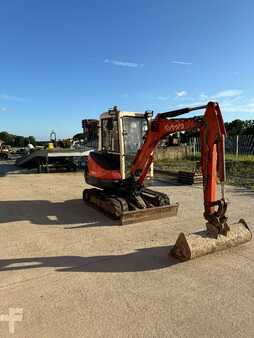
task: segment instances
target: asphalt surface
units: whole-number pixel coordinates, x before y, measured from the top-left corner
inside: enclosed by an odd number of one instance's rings
[[[202,216],[202,190],[200,186],[170,186],[159,182],[154,189],[169,193],[173,200],[180,203],[179,213],[177,217],[118,227],[115,222],[84,204],[80,198],[85,185],[82,173],[29,174],[20,172],[11,163],[1,162],[0,167],[0,221],[1,235],[0,258],[0,337],[152,337],[254,337],[254,248],[253,241],[246,244],[184,263],[168,257],[168,252],[180,231],[195,231],[204,227]],[[225,188],[230,202],[228,213],[231,223],[244,218],[253,230],[254,220],[254,193],[245,189],[229,186]],[[15,333],[9,333],[9,324]],[[10,318],[14,320],[14,328],[10,323]]]

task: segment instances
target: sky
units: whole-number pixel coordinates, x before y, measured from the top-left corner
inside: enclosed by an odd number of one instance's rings
[[[216,0],[211,1],[197,0],[84,0],[0,0],[0,129],[12,133],[26,136],[33,135],[40,140],[47,140],[51,131],[55,130],[58,138],[70,137],[81,130],[81,120],[85,118],[98,118],[102,112],[115,105],[126,111],[143,111],[150,109],[157,113],[180,107],[193,106],[213,100],[219,101],[225,121],[236,119],[254,119],[254,45],[253,40],[254,28],[253,23],[254,1]]]

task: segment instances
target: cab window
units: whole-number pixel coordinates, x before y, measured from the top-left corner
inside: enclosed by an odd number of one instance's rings
[[[113,118],[109,118],[105,119],[102,119],[102,126],[101,124],[102,132],[102,150],[110,152],[120,153],[119,146],[118,127],[118,120]]]
[[[131,155],[135,155],[143,143],[145,134],[147,129],[147,121],[145,118],[137,117],[124,117],[123,120],[123,130],[124,138],[125,154]]]

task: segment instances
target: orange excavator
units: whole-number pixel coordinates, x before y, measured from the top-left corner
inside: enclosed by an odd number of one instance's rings
[[[242,220],[232,227],[228,225],[226,213],[227,207],[224,194],[225,168],[224,148],[226,132],[219,104],[214,102],[210,102],[206,105],[190,108],[186,108],[160,113],[153,119],[150,110],[143,113],[121,112],[115,106],[107,112],[102,114],[99,123],[99,146],[97,151],[90,152],[85,171],[86,182],[97,188],[85,189],[83,193],[83,200],[120,220],[121,224],[125,224],[177,215],[178,204],[171,204],[169,198],[166,194],[147,188],[144,183],[147,176],[152,175],[151,167],[153,162],[153,153],[159,142],[169,134],[183,131],[200,130],[201,160],[201,167],[203,178],[204,215],[206,222],[206,233],[190,235],[180,234],[172,252],[176,256],[181,259],[190,259],[214,251],[245,242],[251,238],[251,233],[245,221]],[[205,109],[204,115],[188,118],[177,117],[193,111]],[[217,199],[217,180],[221,186],[221,198]]]

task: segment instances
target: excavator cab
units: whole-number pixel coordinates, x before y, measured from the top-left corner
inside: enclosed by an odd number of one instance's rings
[[[147,181],[153,177],[153,165],[151,160],[145,176],[146,184],[142,184],[137,194],[131,171],[137,155],[145,142],[145,138],[150,127],[152,118],[152,112],[123,112],[114,107],[108,111],[101,114],[99,121],[98,132],[98,149],[90,152],[85,169],[85,182],[97,188],[91,188],[83,190],[83,200],[87,203],[98,208],[115,219],[119,220],[120,224],[128,224],[140,221],[155,219],[162,217],[173,216],[177,214],[178,207],[177,203],[171,204],[167,195],[161,192],[154,191],[146,187]]]
[[[147,130],[149,121],[152,116],[152,114],[133,112],[125,112],[119,111],[117,107],[114,107],[107,112],[102,113],[100,117],[98,129],[98,150],[90,152],[85,173],[86,182],[94,186],[101,188],[113,188],[114,184],[130,176],[131,166],[138,150],[143,143],[145,134]],[[150,179],[153,175],[153,167],[152,165],[146,179]]]

